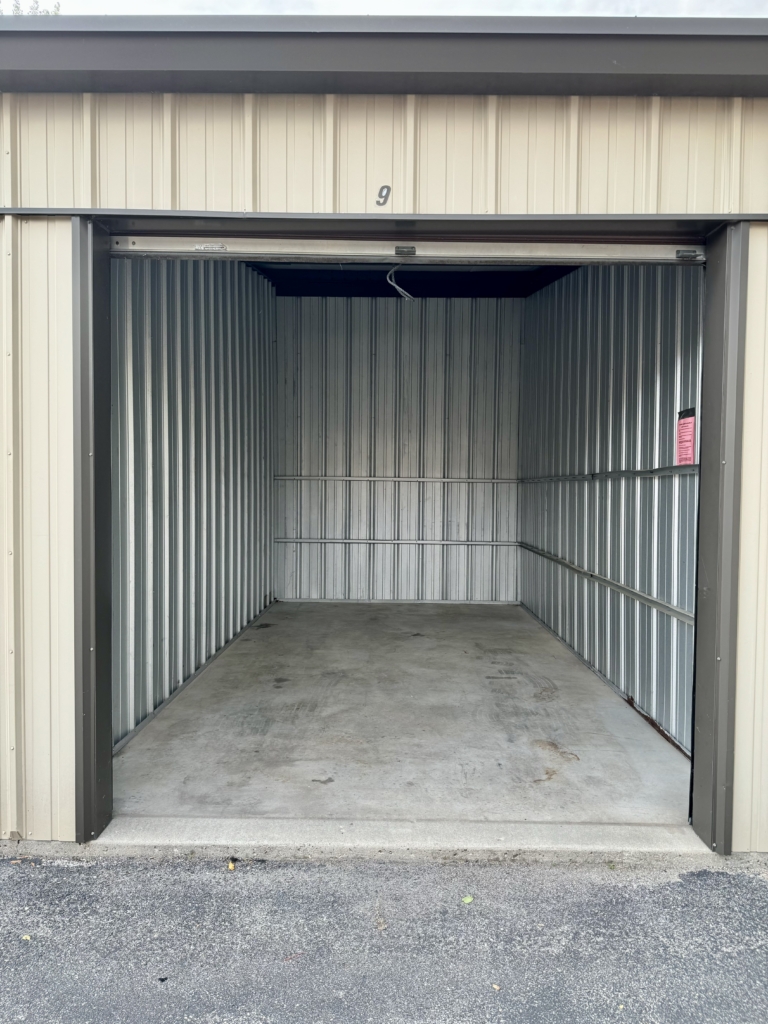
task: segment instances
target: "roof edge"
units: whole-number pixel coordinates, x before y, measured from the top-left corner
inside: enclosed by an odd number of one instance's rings
[[[738,17],[721,18],[548,16],[543,17],[493,16],[331,16],[299,15],[237,15],[131,16],[127,15],[83,16],[11,16],[0,17],[0,33],[107,35],[135,34],[160,35],[224,35],[228,34],[279,35],[472,35],[634,37],[741,37],[768,36],[768,18]]]

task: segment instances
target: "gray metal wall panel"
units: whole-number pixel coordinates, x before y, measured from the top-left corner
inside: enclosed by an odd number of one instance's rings
[[[517,421],[520,300],[457,299],[287,298],[278,298],[276,596],[286,599],[517,601]]]
[[[113,350],[113,738],[116,743],[137,725],[271,601],[272,557],[272,406],[274,303],[271,285],[243,265],[225,261],[135,259],[112,262]]]
[[[698,475],[684,468],[667,475],[633,475],[674,466],[677,412],[699,405],[703,272],[701,267],[584,267],[526,300],[521,367],[520,541],[686,613],[683,618],[628,596],[523,547],[520,553],[521,601],[686,749],[690,749],[694,627],[687,621],[694,611]]]

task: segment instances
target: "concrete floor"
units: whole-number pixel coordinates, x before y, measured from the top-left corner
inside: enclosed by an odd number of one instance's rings
[[[521,607],[476,605],[282,603],[269,610],[115,757],[115,814],[140,818],[250,818],[365,821],[603,823],[686,826],[690,763]]]

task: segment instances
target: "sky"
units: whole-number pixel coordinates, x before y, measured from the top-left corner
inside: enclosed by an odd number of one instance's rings
[[[328,14],[351,15],[603,15],[704,16],[768,16],[768,0],[387,0],[386,4],[380,0],[60,0],[62,15],[122,14],[161,15],[190,14]],[[10,12],[12,0],[2,0],[2,7],[6,14]],[[50,7],[55,0],[41,0],[41,7]],[[28,8],[30,0],[23,0],[24,9]]]

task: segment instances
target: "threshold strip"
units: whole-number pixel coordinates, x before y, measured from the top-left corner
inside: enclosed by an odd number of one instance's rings
[[[286,544],[346,544],[365,545],[372,544],[395,545],[469,546],[513,547],[520,546],[518,541],[453,540],[393,539],[341,538],[275,538],[273,543]]]
[[[655,609],[680,620],[690,625],[695,625],[695,616],[677,607],[649,596],[641,592],[598,574],[594,573],[550,553],[523,542],[517,542],[519,547],[565,568],[584,578],[592,580]]]
[[[692,464],[641,470],[620,470],[600,472],[588,474],[562,475],[522,478],[516,482],[520,483],[567,482],[578,482],[607,479],[640,478],[650,478],[683,475],[697,475],[699,471],[699,464]]]

